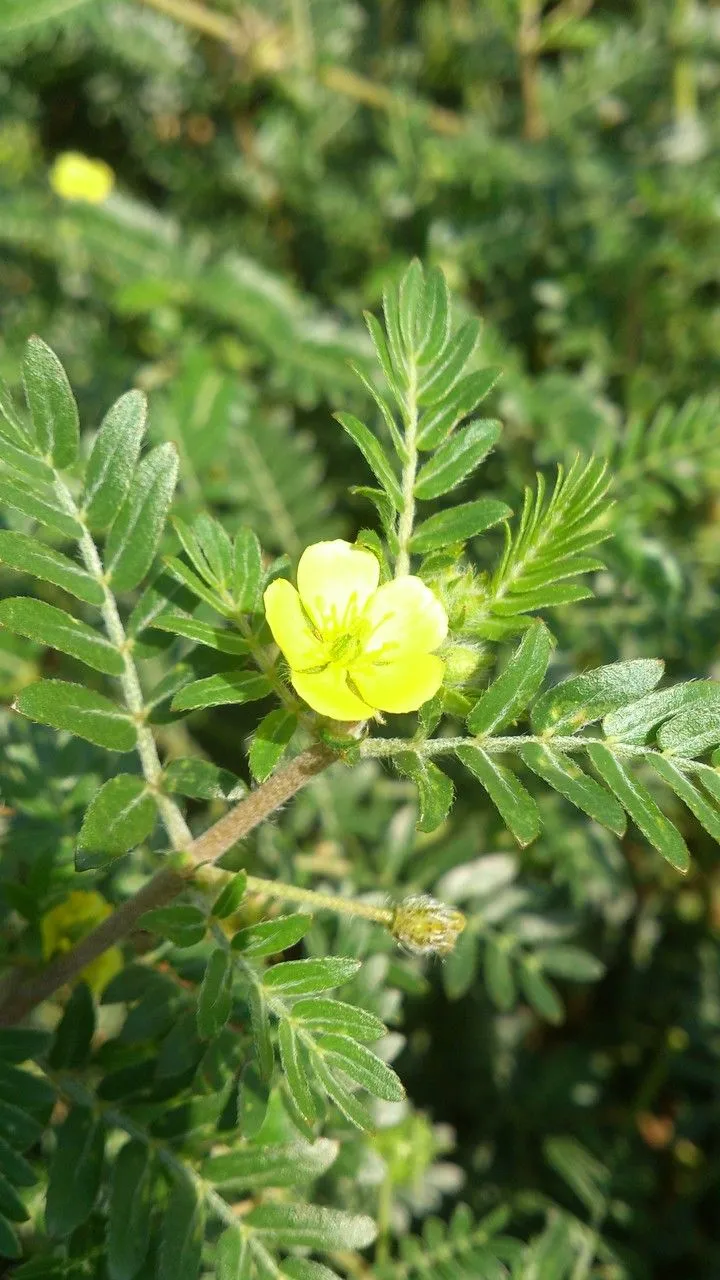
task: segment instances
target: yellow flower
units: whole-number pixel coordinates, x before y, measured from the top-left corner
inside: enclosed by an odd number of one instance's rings
[[[66,152],[58,156],[50,172],[50,185],[61,198],[72,201],[82,201],[93,204],[100,204],[104,202],[114,187],[115,177],[112,169],[103,161],[91,159],[78,152]]]
[[[407,574],[379,587],[379,564],[373,553],[341,540],[313,544],[304,551],[298,566],[297,589],[285,579],[273,581],[264,596],[268,624],[289,665],[291,680],[297,692],[312,708],[328,718],[345,721],[365,720],[377,711],[400,713],[416,710],[436,693],[443,679],[444,663],[432,652],[441,645],[447,633],[447,616],[441,603],[419,578]]]
[[[66,953],[82,938],[112,913],[112,908],[100,894],[94,891],[76,890],[70,893],[67,899],[49,911],[41,920],[42,956],[47,960],[59,953]],[[98,995],[123,966],[122,952],[117,946],[107,950],[88,965],[78,976]]]

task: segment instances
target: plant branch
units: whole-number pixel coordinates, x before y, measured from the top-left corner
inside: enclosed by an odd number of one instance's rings
[[[417,369],[413,359],[410,370],[410,376],[406,404],[406,419],[405,442],[406,458],[403,465],[402,487],[403,507],[398,524],[398,551],[395,576],[398,577],[409,573],[410,563],[410,544],[412,536],[415,514],[414,489],[418,463],[417,435],[418,421],[417,386]]]
[[[91,962],[134,930],[144,912],[172,901],[190,882],[198,866],[214,862],[273,813],[337,758],[326,746],[318,744],[309,748],[255,790],[186,848],[182,855],[164,867],[132,898],[126,902],[67,953],[58,957],[37,975],[23,979],[18,973],[10,973],[0,985],[0,1026],[15,1025],[38,1004],[75,977]]]
[[[246,880],[248,889],[263,896],[301,904],[306,904],[313,910],[327,910],[357,918],[362,918],[388,927],[392,925],[395,913],[392,909],[358,901],[337,895],[330,895],[308,889],[249,875]]]
[[[123,656],[124,668],[120,681],[126,705],[134,720],[137,734],[137,749],[146,783],[153,794],[173,849],[180,850],[192,840],[191,833],[179,808],[171,799],[160,791],[162,768],[153,734],[146,721],[146,707],[138,673],[132,657],[131,646],[122,623],[113,594],[109,586],[97,548],[84,520],[83,515],[62,478],[55,472],[56,492],[64,507],[82,527],[82,533],[78,541],[82,559],[88,572],[101,586],[104,596],[101,613],[108,638]]]
[[[579,752],[596,743],[607,746],[618,758],[650,758],[654,756],[666,759],[662,752],[644,745],[622,743],[600,737],[564,736],[548,737],[530,734],[524,735],[519,734],[502,737],[448,737],[419,741],[411,739],[369,738],[359,744],[359,752],[362,757],[387,758],[404,753],[413,753],[425,757],[451,753],[462,747],[478,747],[487,753],[494,755],[513,752],[519,747],[528,744],[551,747],[563,753]],[[693,760],[682,758],[682,769],[691,772],[702,767]]]

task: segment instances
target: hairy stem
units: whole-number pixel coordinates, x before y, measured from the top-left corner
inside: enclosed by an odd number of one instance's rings
[[[338,913],[369,920],[389,927],[393,924],[394,914],[392,909],[380,907],[371,904],[358,902],[338,895],[328,895],[319,892],[253,876],[247,876],[247,888],[261,895],[286,901],[306,904],[313,910],[328,910]]]
[[[477,747],[492,755],[510,753],[527,744],[551,747],[562,753],[580,752],[596,742],[606,746],[621,759],[663,757],[663,753],[651,747],[637,744],[627,744],[599,737],[567,736],[545,737],[541,735],[518,734],[501,737],[448,737],[419,741],[411,739],[374,738],[366,739],[359,744],[359,752],[362,757],[389,758],[395,755],[409,752],[425,757],[451,753],[462,747]],[[691,771],[701,769],[702,765],[695,761],[682,758],[683,770]]]
[[[113,594],[109,586],[97,548],[71,493],[60,476],[56,473],[56,491],[65,509],[81,524],[83,531],[79,541],[81,557],[88,572],[102,587],[104,596],[101,612],[108,638],[123,656],[124,668],[120,681],[126,705],[133,718],[137,733],[137,748],[144,776],[149,789],[154,793],[159,812],[173,848],[180,851],[193,837],[178,806],[160,791],[162,768],[153,734],[146,721],[145,701],[136,667],[132,657],[131,644],[126,635]]]
[[[55,959],[40,973],[24,980],[18,973],[10,973],[0,985],[0,1026],[10,1026],[20,1021],[38,1004],[75,977],[91,962],[134,930],[145,911],[168,904],[189,884],[198,865],[214,862],[279,808],[336,758],[326,746],[317,745],[308,749],[260,786],[193,842],[189,840],[182,857],[173,859],[173,865],[164,867],[132,898],[126,902],[67,953]]]
[[[413,361],[410,371],[410,378],[406,403],[406,426],[405,437],[406,459],[403,468],[402,486],[403,508],[398,524],[398,553],[396,563],[395,577],[408,574],[410,566],[410,542],[412,537],[415,514],[414,489],[418,463],[417,435],[418,419],[417,388],[417,371]]]

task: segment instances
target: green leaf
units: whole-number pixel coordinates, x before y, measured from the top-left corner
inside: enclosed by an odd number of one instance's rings
[[[582,584],[564,583],[560,582],[532,589],[526,588],[516,598],[510,597],[492,601],[492,613],[499,619],[514,618],[521,614],[534,612],[584,600],[592,596],[592,591]],[[603,562],[596,560],[582,560],[579,556],[574,562],[573,572],[580,573],[604,567]],[[487,634],[488,638],[494,638],[492,631],[484,631],[481,624],[477,634]],[[522,581],[527,582],[527,575]]]
[[[609,536],[609,530],[601,525],[609,512],[607,465],[602,459],[592,459],[588,464],[577,458],[567,472],[560,466],[551,498],[545,502],[546,483],[542,475],[538,475],[536,491],[526,488],[519,526],[515,533],[506,527],[505,548],[499,564],[487,588],[488,594],[485,607],[491,615],[507,617],[576,600],[591,594],[588,589],[563,580],[601,566],[601,562],[580,554],[598,545]]]
[[[183,687],[175,696],[171,705],[173,711],[188,711],[221,705],[240,704],[259,700],[267,696],[273,689],[265,675],[253,672],[237,672],[229,671],[194,681]]]
[[[605,744],[592,742],[587,745],[586,750],[595,770],[615,795],[648,841],[678,870],[683,872],[689,869],[690,859],[687,847],[680,833],[661,811],[646,788],[630,776]]]
[[[474,318],[465,322],[457,331],[437,359],[424,372],[418,381],[418,403],[423,406],[434,405],[444,400],[461,377],[467,363],[475,348],[478,339],[480,328],[479,322]]]
[[[401,511],[404,505],[400,483],[380,442],[362,422],[349,413],[336,413],[335,417],[360,450],[396,509]]]
[[[406,351],[414,354],[425,327],[425,284],[423,268],[418,258],[413,258],[399,281],[397,295],[398,320]]]
[[[233,546],[229,536],[219,521],[210,516],[207,512],[203,512],[195,518],[193,525],[193,533],[201,553],[213,579],[221,589],[227,589],[231,581],[233,570]],[[182,522],[176,521],[177,526]]]
[[[534,956],[541,969],[569,981],[585,983],[598,981],[605,975],[606,967],[598,958],[581,948],[567,944],[559,944],[534,951]]]
[[[377,389],[359,366],[351,363],[350,368],[362,383],[365,389],[374,401],[380,412],[398,456],[403,463],[407,460],[407,451],[392,410],[386,399]]]
[[[107,412],[97,434],[87,462],[82,504],[86,518],[91,527],[102,530],[110,525],[124,502],[131,485],[146,427],[147,403],[145,395],[137,390],[131,390],[119,398]]]
[[[6,1177],[4,1173],[0,1171],[0,1214],[12,1221],[23,1222],[27,1220],[29,1216],[28,1212],[23,1202]]]
[[[433,363],[446,348],[451,339],[450,316],[450,296],[447,281],[441,269],[433,266],[427,273],[425,286],[422,324],[418,326],[416,356],[419,363],[424,364]]]
[[[498,381],[502,371],[498,368],[489,368],[468,374],[460,379],[448,394],[423,413],[419,421],[417,442],[420,450],[431,451],[441,443],[461,420],[472,414]]]
[[[48,1032],[35,1029],[0,1028],[0,1061],[21,1063],[31,1058],[41,1058],[49,1045],[51,1038]]]
[[[261,1145],[246,1145],[226,1154],[210,1157],[203,1162],[201,1176],[208,1181],[234,1192],[247,1188],[296,1186],[315,1180],[329,1169],[338,1156],[339,1143],[326,1139],[319,1139],[313,1143],[297,1142],[286,1145],[265,1144]]]
[[[82,535],[83,529],[76,519],[57,505],[51,492],[42,489],[40,497],[36,485],[29,485],[18,477],[0,473],[0,506],[7,506],[32,520],[37,521],[67,538],[78,540]]]
[[[55,1091],[45,1078],[37,1074],[26,1071],[5,1063],[0,1063],[0,1098],[13,1103],[20,1098],[28,1110],[50,1110],[55,1102]]]
[[[356,1083],[376,1097],[390,1102],[399,1102],[405,1100],[405,1090],[394,1070],[385,1063],[366,1047],[348,1036],[331,1033],[323,1036],[317,1043],[319,1051],[323,1054],[330,1070],[335,1071],[340,1070]]]
[[[86,1220],[93,1208],[100,1187],[104,1153],[104,1128],[88,1108],[74,1106],[58,1130],[56,1147],[51,1161],[45,1214],[48,1233],[52,1236],[66,1236]]]
[[[518,745],[518,754],[525,764],[551,787],[587,815],[619,836],[624,834],[626,826],[625,813],[615,797],[592,778],[583,772],[575,762],[558,752],[549,744],[527,743]]]
[[[22,1251],[19,1240],[14,1230],[6,1220],[0,1216],[0,1257],[4,1259],[13,1259],[22,1257]],[[0,15],[0,28],[2,25],[2,15]]]
[[[405,343],[399,320],[399,306],[398,287],[390,286],[383,291],[383,313],[391,363],[396,382],[402,387],[408,387],[408,376],[409,364],[406,354]]]
[[[84,4],[89,4],[91,0],[37,0],[29,10],[24,0],[5,0],[0,17],[0,32],[15,32],[45,22],[49,22]]]
[[[485,498],[474,502],[465,503],[433,515],[419,525],[412,537],[410,546],[414,553],[424,553],[473,538],[512,514],[510,509],[503,503],[494,499]]]
[[[709,802],[691,781],[681,771],[671,759],[655,755],[650,757],[650,763],[657,773],[694,815],[707,832],[715,841],[720,842],[720,810]]]
[[[237,1227],[229,1226],[218,1239],[215,1260],[215,1280],[252,1280],[252,1260],[249,1242]]]
[[[438,498],[449,492],[464,480],[485,458],[499,437],[502,424],[493,420],[475,420],[454,435],[436,451],[420,470],[414,489],[416,497],[422,500]]]
[[[23,597],[13,597],[0,601],[0,624],[9,630],[76,658],[93,669],[111,675],[119,676],[124,673],[125,665],[123,655],[106,637],[64,611],[39,600]]]
[[[163,907],[146,912],[141,916],[138,922],[139,927],[166,937],[178,947],[192,947],[202,941],[205,935],[207,924],[206,919],[202,912],[194,906],[178,904],[173,906]]]
[[[151,834],[156,822],[157,812],[155,797],[148,791],[144,778],[134,775],[120,774],[107,781],[95,795],[88,808],[79,834],[76,861],[77,870],[85,870],[101,866],[110,859],[121,855],[143,843]]]
[[[107,1242],[107,1263],[111,1280],[133,1280],[146,1257],[149,1245],[153,1198],[152,1165],[148,1148],[144,1142],[131,1140],[122,1147],[114,1163],[109,1204]]]
[[[14,1148],[18,1148],[22,1151],[37,1142],[43,1131],[43,1126],[32,1116],[18,1107],[4,1101],[0,1099],[0,1133]]]
[[[361,1130],[371,1132],[376,1128],[375,1122],[369,1112],[345,1086],[329,1068],[322,1057],[316,1053],[314,1057],[313,1066],[319,1081],[330,1098],[349,1122]]]
[[[14,473],[19,477],[25,477],[31,481],[37,483],[45,490],[54,484],[54,474],[52,465],[41,458],[34,452],[25,452],[23,447],[18,448],[3,437],[2,430],[3,423],[0,417],[0,459],[10,473]],[[34,444],[28,447],[34,450]]]
[[[637,659],[603,666],[564,681],[542,695],[533,708],[531,722],[535,733],[572,734],[585,725],[600,719],[610,712],[637,700],[654,687],[663,674],[663,662],[656,660]]]
[[[130,590],[139,584],[150,568],[163,532],[166,518],[172,499],[178,471],[178,457],[174,446],[170,442],[155,448],[143,458],[138,466],[129,491],[110,528],[106,544],[104,562],[115,591]]]
[[[77,406],[65,371],[57,356],[40,338],[33,336],[27,342],[23,367],[23,380],[36,438],[42,455],[51,455],[56,466],[61,469],[70,466],[77,458],[79,439],[79,422]]]
[[[248,991],[247,997],[250,1014],[253,1038],[260,1074],[264,1081],[269,1081],[272,1076],[274,1065],[274,1057],[270,1033],[269,1015],[266,1001],[262,989],[258,983],[253,982]]]
[[[2,1138],[0,1138],[0,1165],[9,1180],[16,1186],[28,1187],[34,1185],[37,1180],[35,1172],[31,1165]],[[0,1257],[2,1253],[0,1248]]]
[[[519,961],[519,974],[522,990],[531,1007],[544,1019],[554,1025],[558,1025],[564,1021],[565,1013],[563,1004],[556,990],[542,975],[535,957],[523,957]]]
[[[299,1000],[293,1005],[292,1017],[294,1021],[301,1021],[314,1034],[325,1032],[337,1032],[361,1041],[374,1041],[385,1035],[386,1027],[380,1019],[365,1009],[326,997],[313,997]]]
[[[203,1040],[211,1039],[218,1035],[228,1020],[232,1006],[233,971],[229,955],[224,948],[216,948],[209,957],[198,997],[197,1016],[198,1033]]]
[[[214,589],[206,585],[198,575],[187,565],[176,557],[169,556],[163,559],[170,574],[175,578],[177,582],[188,588],[199,599],[224,616],[230,616],[234,611],[234,605],[232,606]]]
[[[457,748],[457,757],[481,784],[498,810],[503,820],[520,845],[524,847],[535,839],[540,829],[540,815],[535,801],[509,769],[499,763],[479,747],[465,746]]]
[[[50,1065],[55,1069],[70,1069],[84,1066],[89,1058],[96,1026],[94,1002],[89,988],[85,982],[81,980],[74,988],[65,1008],[62,1018],[55,1032],[53,1043],[49,1056]]]
[[[503,939],[491,934],[487,937],[484,953],[484,976],[489,996],[497,1008],[506,1013],[513,1008],[517,1000],[517,989],[514,977],[510,950]]]
[[[43,680],[23,689],[16,699],[15,710],[33,720],[60,730],[66,730],[101,747],[121,752],[130,751],[136,744],[136,728],[126,713],[110,700],[90,689],[65,681]]]
[[[30,431],[26,426],[16,407],[13,397],[4,379],[0,376],[0,436],[14,447],[22,451],[34,447]]]
[[[281,994],[289,996],[310,994],[334,988],[347,982],[360,968],[360,962],[353,959],[338,957],[327,957],[320,959],[310,959],[282,962],[263,972],[263,985],[274,994]]]
[[[183,757],[170,761],[165,767],[163,773],[163,783],[165,791],[197,799],[235,801],[242,799],[247,793],[247,787],[235,774],[198,757]]]
[[[286,1086],[300,1115],[310,1130],[317,1123],[320,1114],[318,1104],[310,1086],[311,1072],[306,1054],[300,1038],[296,1033],[292,1024],[288,1019],[282,1019],[279,1026],[278,1037],[278,1044]]]
[[[160,615],[153,620],[152,627],[177,635],[218,651],[243,656],[249,652],[249,645],[241,636],[227,628],[213,626],[203,621],[180,614],[168,613]]]
[[[205,1234],[205,1209],[204,1202],[190,1181],[177,1182],[173,1189],[163,1223],[157,1274],[157,1280],[198,1280]]]
[[[522,711],[526,708],[541,685],[549,662],[553,642],[550,633],[542,622],[537,622],[527,631],[518,648],[502,672],[490,686],[473,708],[467,722],[471,733],[479,736],[492,734],[517,720]]]
[[[60,587],[77,598],[91,605],[101,606],[104,600],[104,592],[101,584],[82,569],[73,560],[52,548],[46,546],[30,536],[20,533],[0,530],[0,563]]]
[[[607,1167],[600,1162],[593,1156],[575,1138],[559,1136],[546,1139],[543,1144],[543,1150],[546,1160],[575,1193],[591,1214],[599,1217],[606,1211],[608,1194],[610,1187],[610,1173]]]
[[[644,698],[606,716],[603,722],[603,730],[606,736],[628,744],[639,744],[646,741],[652,729],[675,714],[697,704],[709,709],[720,703],[720,683],[709,680],[699,680],[678,685],[651,693]]]
[[[395,766],[400,773],[412,779],[417,784],[419,801],[419,811],[418,830],[426,832],[433,831],[444,822],[450,810],[454,795],[454,787],[451,780],[432,762],[412,752],[404,752],[394,758]]]
[[[298,722],[298,715],[281,707],[268,713],[261,722],[256,731],[249,749],[248,759],[251,772],[256,781],[263,782],[273,771],[285,753],[295,732]]]
[[[292,1280],[339,1280],[338,1274],[321,1264],[303,1259],[290,1259],[283,1262],[282,1275]]]
[[[377,1233],[375,1224],[369,1216],[355,1215],[334,1209],[305,1204],[266,1203],[251,1210],[244,1220],[246,1225],[265,1242],[276,1247],[285,1249],[301,1247],[322,1251],[342,1251],[364,1249],[372,1243]]]
[[[676,715],[662,725],[657,735],[657,741],[662,750],[680,756],[691,758],[702,754],[720,742],[720,706],[706,707],[702,704],[690,708]]]
[[[223,919],[233,915],[239,908],[246,893],[247,887],[247,873],[241,870],[233,876],[223,888],[213,904],[210,914],[217,919]]]
[[[261,922],[243,929],[236,933],[232,940],[232,950],[241,951],[248,958],[275,955],[294,945],[304,937],[312,925],[312,917],[300,913]]]
[[[257,613],[260,609],[260,590],[262,575],[262,555],[259,541],[253,530],[242,527],[235,536],[233,552],[232,593],[237,609],[242,612]]]

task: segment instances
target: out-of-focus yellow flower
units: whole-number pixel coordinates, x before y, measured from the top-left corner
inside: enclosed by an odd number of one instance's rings
[[[49,911],[41,920],[41,932],[43,956],[48,959],[57,954],[67,952],[82,938],[112,913],[112,908],[100,894],[94,891],[76,890],[70,893],[67,899]],[[98,995],[123,966],[123,957],[120,949],[113,946],[88,965],[78,976]]]
[[[51,169],[49,178],[51,187],[61,198],[72,201],[81,201],[93,204],[101,204],[106,200],[114,187],[115,177],[113,170],[104,161],[91,159],[80,153],[74,152],[65,152],[58,156]]]
[[[441,603],[418,577],[407,574],[379,587],[379,564],[373,553],[341,540],[316,543],[305,550],[298,565],[297,590],[288,580],[278,579],[267,588],[264,598],[268,624],[289,665],[292,683],[300,696],[318,713],[339,721],[365,720],[378,711],[398,713],[416,710],[436,693],[443,679],[444,664],[435,652],[447,635],[447,616]]]

